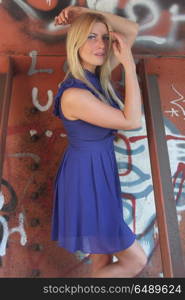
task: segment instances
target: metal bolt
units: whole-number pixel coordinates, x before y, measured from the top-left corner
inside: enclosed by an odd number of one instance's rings
[[[40,138],[38,134],[35,134],[30,137],[30,139],[34,142],[35,142]]]
[[[34,170],[33,171],[38,169],[39,168],[39,164],[37,163],[33,163],[34,164],[31,164],[30,168],[32,169],[30,170]]]
[[[40,224],[40,220],[37,218],[33,218],[31,221],[31,226],[34,227],[38,226]]]
[[[40,244],[36,243],[31,245],[31,249],[35,251],[42,251],[43,250],[43,246]]]
[[[36,107],[32,107],[30,110],[30,112],[34,114],[38,112],[39,111]]]
[[[31,199],[34,200],[38,198],[39,198],[39,193],[37,192],[33,192],[31,195]]]

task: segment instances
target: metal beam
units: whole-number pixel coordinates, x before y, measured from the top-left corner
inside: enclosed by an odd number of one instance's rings
[[[7,67],[7,73],[4,73],[0,74],[0,192],[1,190],[2,179],[3,169],[4,157],[5,155],[6,141],[8,122],[9,112],[10,108],[10,104],[12,88],[13,74],[13,60],[9,55],[7,58],[8,62]]]

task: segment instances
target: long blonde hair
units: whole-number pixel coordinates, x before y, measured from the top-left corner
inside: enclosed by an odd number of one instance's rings
[[[120,108],[123,108],[123,103],[116,94],[113,87],[111,83],[111,74],[110,61],[110,57],[112,53],[112,43],[111,36],[109,36],[109,41],[107,55],[104,64],[101,66],[97,66],[99,72],[100,80],[101,85],[105,93],[105,96],[96,89],[86,77],[84,70],[82,66],[79,54],[79,49],[85,42],[94,24],[98,22],[105,24],[109,33],[112,29],[110,25],[102,14],[98,13],[93,13],[87,12],[89,13],[84,13],[77,18],[71,25],[68,31],[67,36],[67,42],[66,44],[67,54],[68,70],[65,77],[63,81],[67,78],[70,72],[73,77],[82,81],[96,93],[103,102],[109,103],[109,99],[111,94],[112,99],[118,104]]]

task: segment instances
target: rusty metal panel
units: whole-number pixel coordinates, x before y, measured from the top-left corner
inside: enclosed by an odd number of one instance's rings
[[[165,277],[185,277],[185,270],[183,260],[183,255],[179,235],[179,231],[176,211],[176,207],[174,199],[170,168],[167,146],[165,139],[165,134],[162,111],[161,111],[159,90],[156,75],[146,75],[146,70],[144,61],[143,60],[141,73],[142,75],[143,92],[144,98],[143,96],[147,126],[148,137],[150,150],[151,164],[153,176],[155,200],[157,211],[157,218],[158,222],[160,243],[162,259],[163,271]]]

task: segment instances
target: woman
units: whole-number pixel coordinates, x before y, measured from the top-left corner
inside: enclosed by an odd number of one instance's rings
[[[133,22],[109,13],[99,12],[76,6],[68,6],[55,19],[55,24],[70,24],[67,37],[67,59],[69,69],[63,81],[55,98],[54,114],[61,118],[68,135],[69,144],[65,152],[55,180],[55,200],[53,212],[52,239],[58,241],[59,245],[71,252],[79,250],[90,255],[92,263],[92,277],[134,277],[142,270],[146,263],[146,256],[136,239],[135,235],[123,220],[121,198],[121,190],[113,143],[114,135],[118,129],[133,129],[141,126],[141,99],[131,47],[137,34],[138,25]],[[110,81],[111,72],[119,63],[123,66],[125,73],[125,97],[124,104],[115,92]],[[118,258],[116,262],[112,261],[113,255]]]

